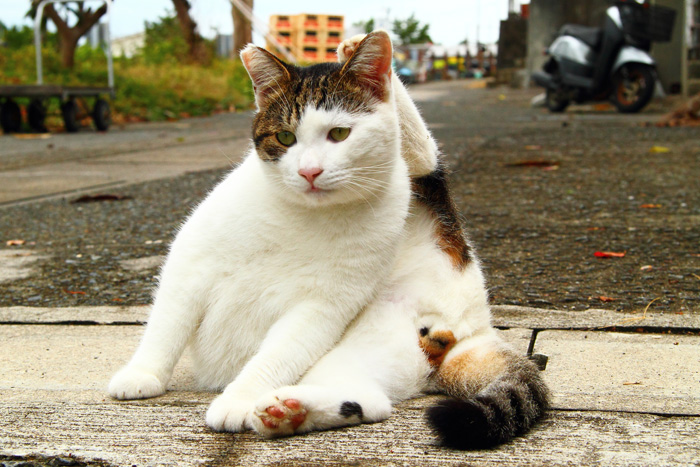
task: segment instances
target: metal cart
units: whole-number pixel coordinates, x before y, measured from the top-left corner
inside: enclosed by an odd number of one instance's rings
[[[29,98],[30,102],[26,109],[27,120],[30,127],[36,131],[45,132],[46,128],[44,123],[47,113],[47,108],[44,102],[51,98],[59,98],[61,103],[60,107],[66,131],[75,132],[80,128],[78,99],[93,98],[93,105],[90,114],[96,128],[101,131],[105,131],[109,128],[111,121],[109,103],[101,96],[108,95],[114,98],[114,80],[109,23],[112,4],[112,0],[84,0],[88,1],[98,1],[107,5],[107,24],[105,40],[106,44],[105,51],[107,57],[108,75],[108,87],[93,87],[71,86],[44,84],[41,49],[41,23],[45,5],[51,3],[66,3],[73,0],[43,0],[38,6],[34,24],[34,37],[36,53],[37,79],[37,85],[0,85],[0,125],[5,133],[19,132],[22,124],[22,115],[20,107],[14,99],[20,97]]]

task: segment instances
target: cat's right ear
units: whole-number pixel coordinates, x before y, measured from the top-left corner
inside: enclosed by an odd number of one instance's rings
[[[285,92],[285,86],[291,79],[290,72],[285,64],[271,53],[259,47],[249,44],[241,51],[240,56],[244,65],[248,72],[253,84],[257,107],[261,108],[266,106],[270,98]]]
[[[383,101],[387,100],[391,87],[391,81],[393,50],[391,40],[387,32],[383,30],[377,30],[366,35],[357,45],[348,61],[342,67],[341,74],[352,73],[362,83],[369,88],[376,97]]]

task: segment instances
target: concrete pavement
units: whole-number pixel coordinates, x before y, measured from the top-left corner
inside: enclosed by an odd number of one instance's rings
[[[83,462],[103,461],[115,465],[378,465],[430,466],[435,465],[653,465],[657,466],[698,465],[700,451],[696,436],[700,427],[700,367],[697,336],[601,332],[597,330],[543,330],[535,334],[534,351],[549,355],[549,363],[544,375],[554,394],[554,405],[547,419],[529,434],[497,449],[469,453],[455,452],[436,446],[423,419],[424,409],[436,400],[432,396],[400,404],[389,422],[266,442],[253,434],[224,434],[211,432],[204,424],[204,412],[215,395],[198,391],[192,379],[187,356],[179,365],[166,395],[151,400],[122,402],[111,400],[104,392],[110,376],[127,361],[138,341],[149,307],[104,307],[57,309],[15,307],[0,310],[0,370],[0,456],[73,456]],[[553,311],[495,306],[495,324],[506,328],[514,314],[525,315],[544,329]],[[533,341],[533,329],[512,328],[501,332],[523,354]],[[602,330],[620,321],[616,314],[601,310],[588,324]]]
[[[233,435],[210,432],[204,424],[204,413],[214,395],[196,390],[186,358],[178,367],[166,395],[152,400],[116,402],[103,391],[112,373],[126,362],[135,347],[148,315],[148,307],[0,307],[0,465],[15,456],[45,465],[71,459],[81,465],[362,465],[442,466],[447,465],[609,465],[700,466],[700,315],[696,313],[624,313],[593,308],[581,312],[496,305],[494,323],[521,353],[530,349],[550,357],[544,375],[554,394],[554,406],[546,419],[527,435],[499,448],[469,453],[451,451],[436,446],[423,419],[424,409],[435,400],[431,396],[401,404],[388,422],[268,442],[251,433]],[[91,192],[198,170],[229,166],[246,151],[250,114],[163,124],[135,125],[100,134],[87,131],[73,135],[55,134],[41,140],[0,136],[0,216],[4,207]],[[10,246],[0,250],[0,287],[41,273],[42,252]],[[415,99],[427,103],[442,102],[451,109],[456,83],[437,83],[413,89]],[[153,275],[162,257],[155,255],[121,261],[117,267]],[[577,119],[613,120],[613,115],[583,115]],[[567,117],[545,116],[559,122]]]
[[[248,148],[251,113],[217,116],[165,124],[138,124],[99,133],[87,129],[76,134],[55,133],[51,134],[9,135],[0,137],[0,207],[63,196],[74,196],[80,193],[107,190],[126,185],[145,181],[176,176],[188,172],[227,167],[236,163]]]

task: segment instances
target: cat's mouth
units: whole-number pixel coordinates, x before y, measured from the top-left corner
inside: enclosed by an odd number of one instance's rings
[[[318,186],[312,185],[307,188],[306,193],[313,193],[318,194],[327,193],[329,190],[317,187]]]

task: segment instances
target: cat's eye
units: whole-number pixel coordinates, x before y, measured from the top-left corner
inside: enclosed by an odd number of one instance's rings
[[[281,131],[276,134],[277,139],[280,143],[281,144],[288,147],[291,146],[296,143],[296,137],[293,132],[285,131]]]
[[[345,140],[349,136],[350,132],[350,128],[338,127],[331,129],[328,135],[329,139],[336,142],[341,142]]]

